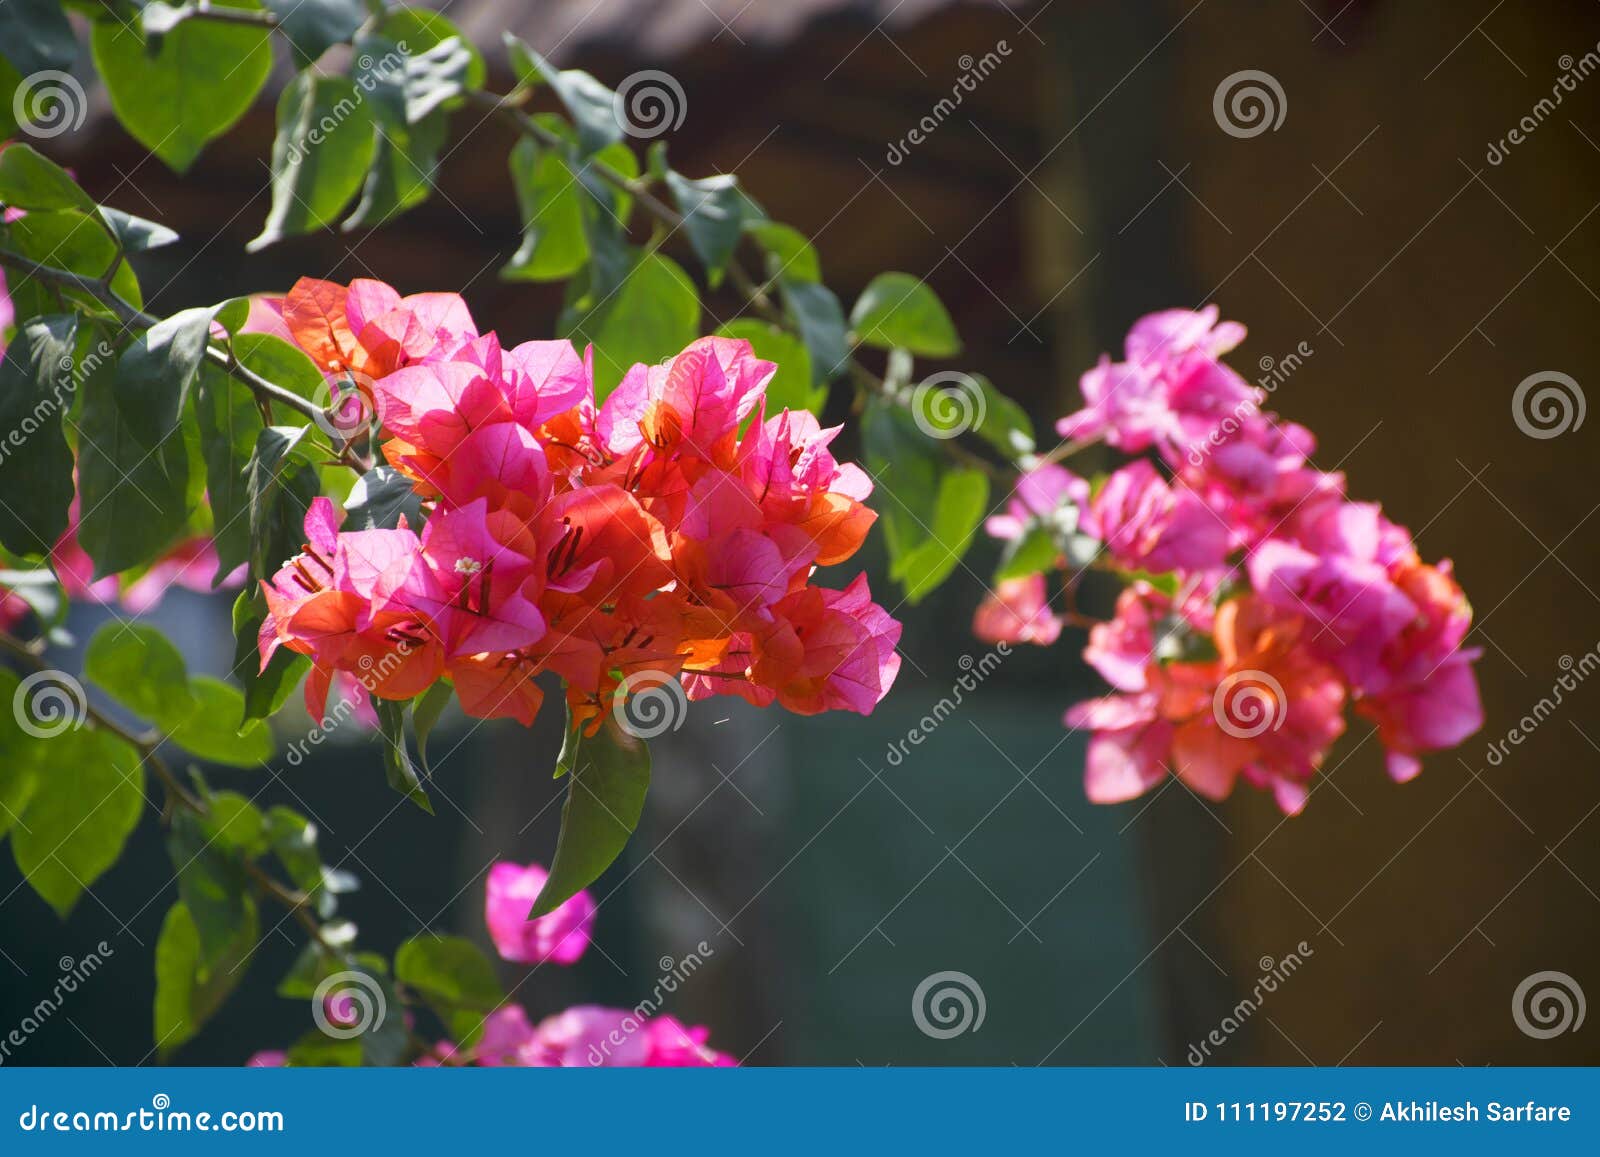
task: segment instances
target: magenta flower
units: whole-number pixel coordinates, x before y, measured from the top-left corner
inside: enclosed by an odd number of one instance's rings
[[[581,891],[547,915],[531,921],[526,918],[547,878],[547,871],[538,864],[521,865],[499,861],[488,872],[484,915],[492,939],[500,955],[508,961],[526,964],[552,963],[569,965],[580,958],[588,946],[597,906],[587,891]]]

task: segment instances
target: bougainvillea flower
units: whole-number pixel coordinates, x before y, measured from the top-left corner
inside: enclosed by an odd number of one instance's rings
[[[1423,564],[1408,531],[1386,519],[1376,504],[1349,501],[1343,474],[1319,471],[1310,461],[1317,445],[1310,432],[1261,409],[1268,391],[1250,386],[1218,359],[1241,341],[1245,331],[1208,308],[1199,312],[1171,311],[1140,319],[1128,336],[1123,363],[1104,359],[1082,379],[1086,407],[1059,423],[1062,436],[1102,440],[1130,454],[1153,451],[1112,471],[1078,520],[1077,529],[1103,544],[1118,568],[1139,573],[1117,599],[1115,617],[1092,627],[1084,656],[1119,693],[1074,706],[1065,722],[1090,730],[1086,778],[1090,798],[1103,803],[1134,797],[1173,773],[1198,794],[1220,799],[1240,780],[1271,792],[1285,813],[1300,810],[1328,746],[1343,732],[1345,705],[1377,726],[1391,777],[1404,781],[1420,770],[1419,755],[1455,745],[1482,725],[1483,712],[1472,664],[1479,652],[1464,648],[1472,612],[1447,563]],[[989,527],[999,537],[1016,540],[1033,530],[1051,501],[1081,506],[1057,476],[1042,504],[1021,494]],[[975,627],[984,638],[996,632],[992,602],[981,609]],[[1046,576],[1042,572],[1009,589],[1032,598]],[[1041,571],[1068,567],[1059,557]]]
[[[547,915],[531,921],[526,917],[549,875],[540,864],[522,865],[500,861],[490,868],[486,883],[485,922],[497,950],[505,960],[526,964],[554,963],[565,965],[578,961],[588,947],[597,905],[586,891],[580,891]]]
[[[1081,522],[1084,531],[1101,540],[1119,564],[1131,570],[1204,572],[1220,569],[1230,546],[1228,526],[1195,494],[1184,486],[1170,487],[1147,460],[1137,459],[1113,473],[1099,490]]]
[[[307,547],[266,584],[269,613],[260,638],[264,658],[282,645],[313,657],[307,702],[319,711],[335,674],[383,664],[372,693],[395,699],[424,679],[446,677],[469,715],[532,722],[543,702],[542,673],[559,675],[574,722],[592,730],[632,674],[648,671],[719,689],[812,712],[833,708],[870,711],[895,678],[898,627],[857,582],[843,592],[810,587],[814,571],[855,554],[875,516],[863,503],[872,485],[860,468],[832,457],[834,435],[807,412],[764,415],[764,390],[776,369],[742,341],[706,337],[660,365],[633,367],[602,407],[594,404],[592,358],[563,341],[530,342],[505,350],[494,333],[480,334],[455,295],[401,295],[383,283],[361,280],[347,287],[307,280],[282,302],[282,328],[328,375],[352,370],[369,376],[384,458],[412,481],[423,511],[419,527],[342,533],[326,503],[308,521]]]
[[[1049,646],[1059,638],[1064,622],[1050,610],[1044,577],[1041,573],[1001,581],[985,598],[975,614],[973,630],[979,639],[992,643],[1029,643]]]
[[[1090,487],[1087,481],[1061,466],[1048,463],[1023,474],[1015,486],[1004,513],[990,516],[985,523],[987,534],[1003,540],[1021,539],[1033,525],[1052,518],[1057,512],[1068,506],[1080,511],[1090,504]]]

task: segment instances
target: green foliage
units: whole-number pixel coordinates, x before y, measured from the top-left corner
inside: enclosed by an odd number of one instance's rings
[[[493,965],[475,945],[461,937],[427,935],[414,938],[401,945],[395,956],[395,979],[421,996],[452,1029],[452,1034],[458,1042],[477,1034],[484,1016],[505,1002],[505,994],[495,975]]]
[[[549,876],[529,915],[531,919],[547,914],[595,880],[617,859],[640,819],[649,782],[650,758],[645,743],[623,731],[612,716],[606,715],[593,736],[582,735],[570,728],[558,765],[558,774],[568,770],[568,795],[563,808],[560,833]]]
[[[670,169],[665,171],[664,180],[683,218],[683,227],[695,252],[707,269],[712,287],[718,285],[741,237],[746,204],[735,177],[730,175],[717,175],[693,181]]]
[[[153,1010],[153,1035],[163,1060],[193,1037],[239,983],[258,940],[258,926],[253,903],[246,908],[247,915],[238,936],[208,968],[202,961],[201,937],[195,921],[183,902],[175,903],[165,916],[155,951],[156,992]]]
[[[343,529],[349,531],[396,528],[403,517],[411,529],[420,532],[423,521],[420,500],[410,479],[389,466],[382,465],[374,468],[356,481],[345,504],[346,516]]]
[[[859,297],[851,314],[850,325],[862,343],[883,348],[903,348],[915,354],[946,358],[960,352],[961,346],[952,321],[936,294],[921,280],[905,273],[883,273],[874,278]]]
[[[63,431],[63,418],[74,388],[73,359],[76,318],[71,315],[53,315],[25,320],[0,361],[0,485],[6,500],[0,504],[0,545],[17,554],[46,554],[66,528],[73,494],[73,459]]]
[[[272,756],[273,746],[270,730],[257,720],[241,727],[246,702],[241,691],[208,676],[190,676],[180,653],[154,628],[135,623],[110,623],[100,629],[91,640],[85,658],[85,674],[125,707],[157,726],[163,737],[203,759],[231,766],[254,768]]]
[[[50,161],[25,143],[13,143],[0,153],[0,202],[11,208],[26,210],[49,210],[76,209],[93,212],[96,205],[64,169]],[[5,18],[0,15],[0,29],[4,28]],[[9,0],[1,11],[12,5]]]
[[[150,44],[140,31],[113,15],[94,24],[90,41],[94,62],[118,117],[131,134],[176,171],[186,171],[208,142],[226,132],[248,109],[267,79],[272,64],[268,29],[202,20],[185,20]],[[256,0],[215,0],[219,6],[258,10]]]
[[[510,154],[509,167],[523,226],[522,244],[500,273],[507,280],[547,281],[569,278],[585,266],[589,253],[580,201],[581,187],[573,178],[565,160],[558,152],[540,145],[530,136],[521,137]]]
[[[108,733],[80,726],[50,736],[40,754],[33,791],[10,834],[14,860],[35,891],[64,919],[87,889],[117,860],[128,836],[137,823],[144,804],[144,774],[138,750]]]
[[[0,7],[0,54],[23,76],[46,70],[68,70],[77,56],[76,39],[58,0],[7,0]]]
[[[676,262],[659,254],[641,255],[613,292],[597,299],[593,293],[584,299],[563,328],[575,343],[592,342],[595,347],[595,389],[597,399],[603,399],[619,383],[627,368],[636,363],[654,364],[682,349],[698,336],[701,308],[693,282]]]
[[[272,154],[272,205],[262,232],[246,247],[254,252],[286,236],[309,232],[333,223],[362,186],[374,155],[373,110],[350,78],[306,72],[295,78],[280,96],[277,109],[277,131]]]
[[[154,447],[146,446],[128,425],[126,411],[116,400],[116,365],[106,358],[87,373],[82,384],[83,406],[79,429],[78,473],[80,497],[79,542],[94,561],[96,578],[118,573],[151,561],[186,530],[190,513],[199,497],[192,485],[199,473],[191,474],[190,448],[183,429],[176,425],[167,428]]]
[[[409,755],[405,731],[406,704],[398,701],[380,699],[375,696],[371,700],[379,718],[383,760],[387,781],[390,787],[432,816],[433,808]]]
[[[903,585],[908,600],[914,605],[938,587],[960,563],[988,509],[989,481],[982,471],[969,467],[951,467],[936,441],[925,435],[905,409],[881,399],[870,402],[863,417],[863,442],[868,470],[875,477],[882,500],[879,504],[890,561],[890,574]]]

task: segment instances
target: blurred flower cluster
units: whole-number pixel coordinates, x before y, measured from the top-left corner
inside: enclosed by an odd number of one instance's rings
[[[1220,360],[1245,334],[1209,307],[1150,314],[1132,327],[1121,362],[1104,358],[1081,379],[1085,407],[1059,421],[1057,431],[1076,445],[1100,441],[1132,458],[1108,475],[1091,481],[1049,462],[1024,475],[1005,513],[989,519],[988,532],[1008,542],[1008,557],[1040,561],[1004,578],[976,615],[975,630],[985,640],[1050,644],[1080,615],[1053,609],[1047,577],[1059,573],[1067,600],[1088,568],[1109,570],[1125,582],[1112,619],[1091,624],[1084,656],[1116,691],[1068,710],[1066,724],[1090,730],[1086,790],[1096,803],[1132,799],[1172,774],[1205,798],[1223,799],[1239,779],[1272,792],[1286,814],[1301,810],[1327,749],[1346,730],[1346,707],[1376,725],[1391,777],[1402,782],[1418,774],[1421,754],[1455,746],[1481,726],[1483,714],[1472,664],[1479,652],[1463,647],[1472,611],[1447,562],[1422,562],[1408,531],[1386,519],[1378,505],[1348,499],[1344,476],[1314,468],[1312,433],[1261,408],[1267,393],[1246,381]]]
[[[629,1010],[590,1005],[573,1006],[533,1024],[522,1006],[506,1002],[482,1018],[471,1044],[444,1040],[422,1048],[413,1063],[422,1067],[455,1066],[589,1067],[719,1067],[736,1065],[736,1060],[707,1046],[708,1029],[684,1025],[674,1017],[641,1008]],[[580,959],[589,943],[597,906],[588,892],[582,890],[546,916],[530,921],[525,916],[548,876],[542,865],[498,862],[490,870],[486,884],[485,921],[497,951],[506,962],[537,966],[547,963],[569,965]],[[332,996],[321,1015],[334,1026],[359,1023],[359,1009],[344,1006],[345,997]],[[265,1049],[247,1060],[248,1067],[278,1067],[290,1063],[286,1051]],[[414,1018],[406,1011],[406,1024],[414,1032]]]

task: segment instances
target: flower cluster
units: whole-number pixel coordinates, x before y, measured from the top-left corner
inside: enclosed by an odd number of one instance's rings
[[[446,1040],[435,1043],[413,1062],[416,1066],[619,1067],[720,1067],[736,1065],[734,1059],[707,1046],[708,1029],[688,1026],[648,1004],[630,1010],[591,1005],[574,1006],[533,1023],[522,1006],[507,1003],[487,1014],[473,1043],[465,1045]],[[525,919],[530,904],[548,876],[542,865],[499,862],[490,869],[486,888],[485,920],[496,949],[505,960],[521,964],[573,964],[588,946],[597,905],[587,892],[581,891],[548,915],[532,921]],[[335,995],[322,1010],[328,1022],[341,1027],[359,1022],[358,1011]],[[283,1050],[262,1050],[247,1060],[247,1067],[279,1067],[291,1062]],[[407,1012],[408,1029],[416,1024]]]
[[[871,600],[864,576],[840,590],[810,585],[815,568],[844,561],[857,550],[875,516],[863,503],[872,486],[863,471],[828,452],[838,428],[823,429],[809,412],[765,414],[764,390],[776,367],[755,357],[747,341],[702,338],[662,365],[635,365],[602,404],[594,396],[591,352],[582,357],[566,341],[535,341],[504,349],[494,333],[481,334],[458,295],[423,293],[404,298],[383,283],[300,281],[282,301],[271,323],[310,356],[329,379],[341,426],[353,405],[380,427],[387,462],[410,479],[426,513],[423,526],[340,531],[340,515],[327,499],[316,500],[305,520],[306,546],[264,586],[269,610],[259,638],[263,664],[280,645],[313,658],[306,703],[319,719],[335,671],[382,671],[375,695],[406,700],[445,677],[468,715],[532,722],[543,701],[535,676],[550,670],[564,679],[574,721],[597,721],[633,677],[680,678],[689,699],[727,693],[806,714],[839,708],[867,714],[887,692],[898,670],[899,624]]]
[[[1385,518],[1377,505],[1347,499],[1343,475],[1315,469],[1313,435],[1261,408],[1266,395],[1219,360],[1243,339],[1244,328],[1207,309],[1158,313],[1139,320],[1128,336],[1124,361],[1101,360],[1080,382],[1086,406],[1058,422],[1062,438],[1104,442],[1134,458],[1093,484],[1056,464],[1040,465],[1021,481],[1006,512],[989,520],[989,533],[1019,544],[1031,534],[1051,535],[1070,591],[1085,565],[1111,570],[1127,581],[1111,620],[1091,626],[1085,657],[1117,693],[1073,706],[1065,723],[1091,730],[1086,777],[1089,798],[1111,803],[1140,795],[1171,773],[1205,798],[1223,799],[1238,779],[1271,791],[1286,814],[1298,812],[1329,746],[1344,732],[1346,705],[1376,725],[1391,777],[1404,782],[1420,771],[1420,754],[1455,746],[1482,725],[1482,708],[1471,664],[1479,652],[1463,647],[1472,611],[1447,562],[1422,562],[1408,531]],[[1044,572],[1003,581],[978,612],[975,628],[982,638],[1051,643],[1065,622],[1051,607]]]

